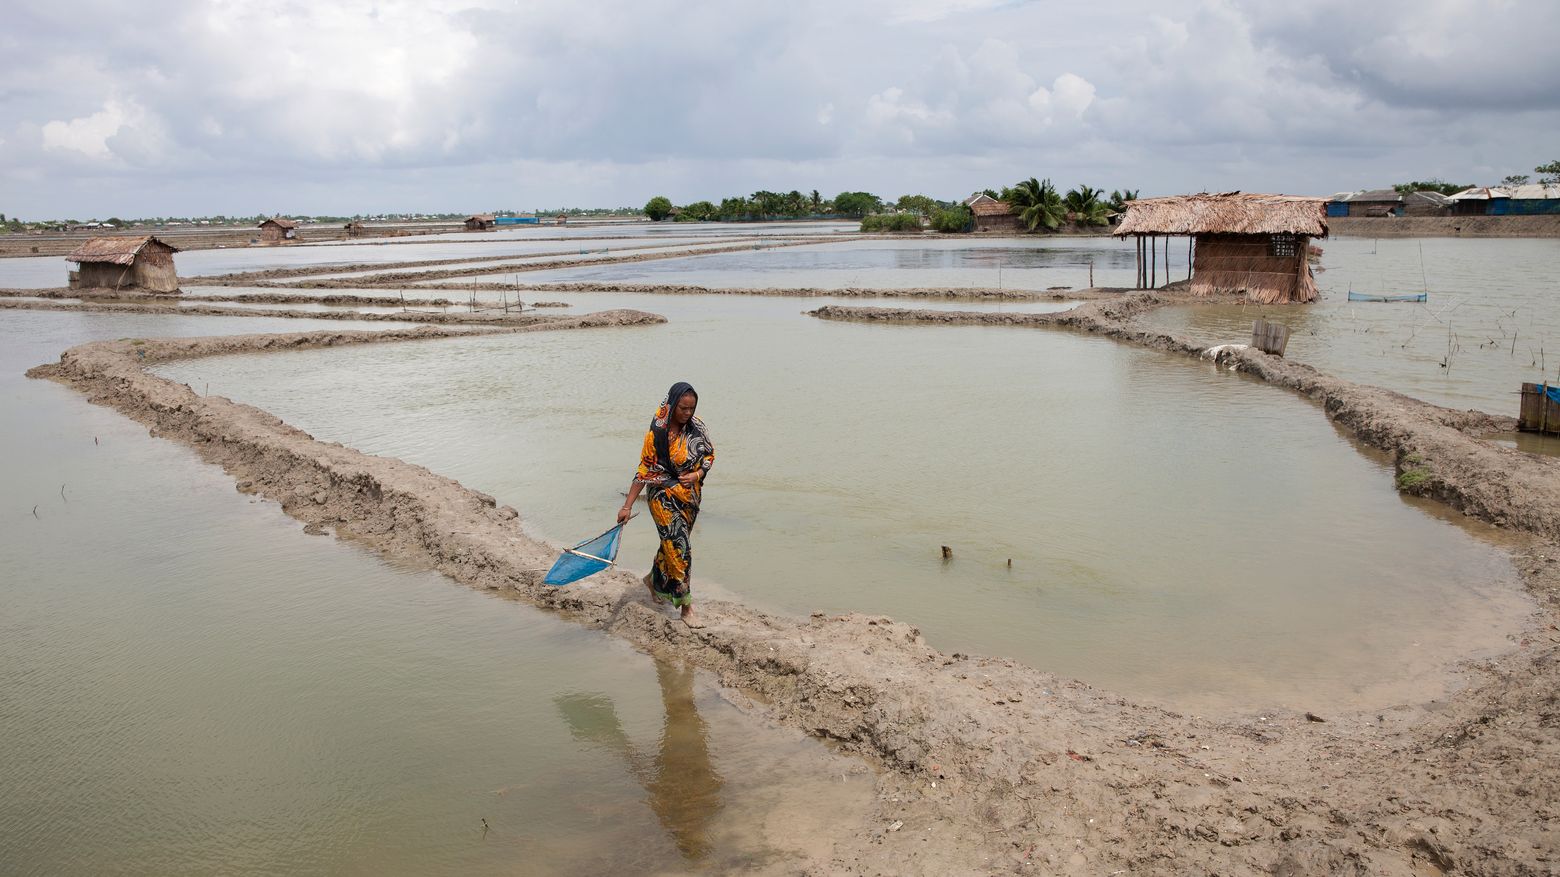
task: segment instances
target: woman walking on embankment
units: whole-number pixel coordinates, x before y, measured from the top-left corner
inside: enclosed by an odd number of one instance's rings
[[[693,629],[704,626],[694,612],[691,594],[691,533],[699,511],[703,482],[714,462],[714,447],[704,424],[695,414],[699,396],[690,384],[680,381],[671,387],[655,414],[643,442],[639,467],[617,518],[619,524],[627,520],[642,489],[649,487],[647,502],[659,536],[659,548],[651,571],[643,580],[655,600],[680,607],[682,621]]]

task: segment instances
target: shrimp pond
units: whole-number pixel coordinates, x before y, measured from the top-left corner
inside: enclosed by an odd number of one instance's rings
[[[718,453],[695,534],[695,593],[789,613],[865,611],[914,623],[940,650],[1006,656],[1134,698],[1189,712],[1381,709],[1440,697],[1461,682],[1456,662],[1504,652],[1531,612],[1501,532],[1394,490],[1392,461],[1350,439],[1305,398],[1207,364],[1056,329],[836,324],[802,313],[836,298],[573,291],[527,294],[563,303],[566,315],[626,306],[667,316],[665,325],[487,336],[165,362],[158,374],[268,411],[321,439],[420,464],[517,508],[527,531],[561,545],[601,531],[621,502],[655,401],[676,379],[693,382]],[[272,504],[236,492],[228,475],[122,416],[22,372],[85,340],[356,328],[351,321],[166,315],[0,311],[0,474],[7,526],[0,538],[0,729],[9,794],[0,803],[0,872],[469,873],[654,873],[775,868],[853,826],[873,791],[863,764],[760,717],[711,680],[516,602],[460,588],[432,571],[392,563],[350,542],[310,536]],[[1325,241],[1321,304],[1279,312],[1295,326],[1291,358],[1440,403],[1513,414],[1507,391],[1544,376],[1515,353],[1463,346],[1450,369],[1425,370],[1431,348],[1373,346],[1411,332],[1429,346],[1445,326],[1499,325],[1541,344],[1551,376],[1560,360],[1553,241],[1423,241],[1430,309],[1340,303],[1340,289],[1395,291],[1420,277],[1419,241]],[[1131,280],[1131,244],[1089,240],[852,241],[526,273],[525,282],[673,283],[735,288],[996,286],[1081,287],[1091,259],[1100,285]],[[179,255],[181,274],[374,263],[350,246],[274,248],[251,256]],[[1247,308],[1167,308],[1144,321],[1218,344],[1250,333]],[[541,240],[507,236],[398,246],[409,260],[551,252]],[[619,560],[642,572],[655,547],[644,516],[630,524]],[[707,241],[743,227],[632,231],[647,244]],[[912,306],[1038,311],[1068,302],[915,302]],[[42,269],[25,259],[0,261],[0,287],[24,288]],[[420,300],[460,293],[406,287],[410,321]],[[188,284],[192,296],[272,291]],[[604,244],[581,229],[559,248]],[[1358,278],[1383,265],[1380,287]]]

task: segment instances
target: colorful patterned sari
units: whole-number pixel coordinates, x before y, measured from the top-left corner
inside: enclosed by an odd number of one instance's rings
[[[714,447],[703,421],[694,416],[679,434],[668,428],[671,409],[684,394],[693,391],[691,386],[680,383],[674,386],[660,406],[645,437],[636,478],[646,486],[649,511],[658,531],[660,542],[649,582],[656,595],[679,607],[691,604],[691,533],[698,515],[702,494],[702,477],[691,485],[680,484],[681,475],[701,469],[706,475],[714,463]]]

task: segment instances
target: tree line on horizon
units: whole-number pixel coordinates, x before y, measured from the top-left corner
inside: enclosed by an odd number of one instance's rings
[[[945,201],[922,194],[907,194],[891,201],[865,191],[846,191],[826,200],[816,188],[807,195],[798,190],[784,193],[761,190],[750,195],[723,198],[719,204],[704,199],[679,207],[664,195],[650,198],[642,212],[653,221],[703,222],[708,221],[756,221],[811,218],[860,219],[863,231],[913,231],[928,226],[939,232],[955,233],[973,230],[973,215],[963,201]],[[1032,177],[999,190],[987,188],[982,193],[1008,204],[1029,232],[1054,231],[1067,224],[1079,226],[1106,226],[1112,213],[1124,212],[1127,202],[1138,198],[1138,190],[1126,189],[1109,192],[1082,184],[1062,194],[1048,179],[1042,181]]]

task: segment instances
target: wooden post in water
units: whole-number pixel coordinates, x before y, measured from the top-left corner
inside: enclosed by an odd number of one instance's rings
[[[1290,333],[1289,329],[1286,325],[1269,322],[1262,318],[1254,320],[1253,326],[1251,346],[1271,355],[1282,357],[1285,351]]]
[[[1153,289],[1157,284],[1157,257],[1158,251],[1157,236],[1151,235],[1149,239],[1150,257],[1150,271],[1148,288]]]
[[[1522,383],[1521,396],[1518,430],[1560,435],[1560,404],[1549,398],[1545,390],[1548,384]]]

